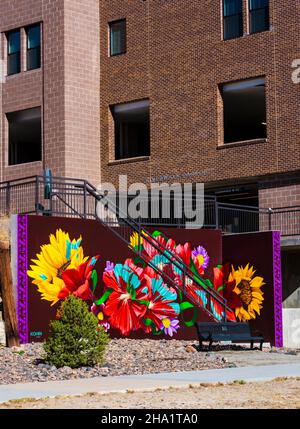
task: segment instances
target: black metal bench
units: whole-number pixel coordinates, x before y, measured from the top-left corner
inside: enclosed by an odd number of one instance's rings
[[[209,349],[210,351],[213,342],[230,341],[233,343],[251,343],[251,349],[253,349],[254,343],[260,343],[260,350],[262,350],[264,339],[262,335],[254,336],[251,333],[249,324],[245,323],[223,322],[218,323],[214,322],[196,322],[195,325],[197,330],[199,341],[200,351],[202,348],[204,340],[205,341],[209,342]]]

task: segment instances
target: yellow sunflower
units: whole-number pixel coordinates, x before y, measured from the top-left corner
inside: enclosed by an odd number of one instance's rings
[[[131,248],[135,248],[138,247],[139,243],[141,246],[143,243],[143,237],[141,236],[139,241],[139,234],[136,232],[134,232],[130,237],[130,246]],[[144,232],[143,230],[142,233]]]
[[[58,300],[58,294],[64,286],[64,283],[61,277],[62,273],[67,269],[77,268],[81,264],[89,258],[84,256],[81,244],[82,238],[70,240],[69,234],[58,229],[55,235],[53,234],[49,235],[50,244],[41,245],[41,252],[36,255],[37,259],[32,259],[33,265],[30,266],[31,270],[27,271],[28,276],[33,279],[32,283],[38,286],[38,291],[42,294],[42,299],[52,302],[53,306]]]
[[[233,291],[238,295],[242,303],[242,306],[235,309],[235,314],[237,318],[241,321],[246,321],[256,318],[256,312],[259,316],[262,308],[263,297],[263,293],[260,288],[265,285],[263,277],[254,276],[255,272],[253,267],[250,267],[248,263],[246,267],[239,267],[237,271],[233,267],[228,280],[229,282],[234,281],[236,286]]]

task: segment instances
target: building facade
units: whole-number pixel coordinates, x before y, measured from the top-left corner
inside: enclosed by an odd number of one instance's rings
[[[111,182],[118,186],[119,175],[128,175],[128,183],[167,183],[204,182],[207,193],[216,197],[221,202],[266,208],[300,207],[300,43],[299,39],[300,5],[298,1],[256,0],[84,0],[0,0],[0,182],[40,174],[51,168],[53,175],[86,179],[95,184]],[[298,237],[286,237],[282,242],[284,263],[288,268],[284,274],[286,300],[290,297],[290,306],[299,308],[300,294],[297,285],[300,273],[295,262],[299,257],[300,242]],[[292,222],[300,223],[300,210],[291,214]]]
[[[296,31],[300,16],[300,5],[292,0],[285,1],[284,7],[274,0],[224,0],[208,2],[173,0],[89,0],[84,3],[74,0],[1,0],[1,54],[3,74],[1,89],[1,181],[38,173],[49,167],[55,175],[85,178],[96,184],[107,181],[117,183],[119,174],[127,174],[130,182],[205,182],[207,192],[217,194],[222,201],[269,207],[296,205],[300,203],[300,186],[297,182],[300,168],[300,127],[299,84],[292,81],[293,61],[299,57],[299,39]],[[19,143],[13,142],[15,129],[26,130],[26,113],[36,118],[27,122],[32,125],[40,115],[40,142],[24,156]],[[40,24],[40,65],[34,69],[28,68],[29,29]],[[16,48],[19,53],[19,70],[9,73],[9,60],[15,68]]]
[[[82,2],[74,0],[1,0],[0,5],[1,57],[2,77],[0,99],[1,124],[0,128],[1,152],[0,175],[2,181],[39,174],[46,168],[50,168],[55,175],[70,177],[85,177],[90,180],[99,181],[100,152],[99,148],[100,134],[100,86],[99,75],[100,71],[99,36],[99,2],[92,0],[85,1],[82,8]],[[38,55],[37,51],[29,53],[38,44],[40,49],[40,63],[30,65],[30,58]],[[39,37],[35,33],[30,40],[31,27],[39,27]],[[26,150],[22,150],[21,146],[26,146]]]

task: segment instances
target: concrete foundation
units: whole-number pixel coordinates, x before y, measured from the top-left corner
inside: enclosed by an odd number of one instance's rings
[[[296,308],[289,309],[283,308],[283,343],[284,347],[293,348],[300,348],[300,308],[294,309]]]

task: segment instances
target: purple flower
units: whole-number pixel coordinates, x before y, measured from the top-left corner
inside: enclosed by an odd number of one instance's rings
[[[104,272],[113,271],[115,266],[116,265],[112,262],[108,261],[106,263],[106,267],[104,271]]]
[[[171,319],[167,317],[166,317],[162,319],[162,322],[161,329],[163,329],[165,334],[170,336],[173,337],[173,334],[176,333],[180,326],[179,325],[179,321],[176,319]]]
[[[204,269],[208,268],[209,262],[210,262],[210,258],[206,250],[203,246],[200,245],[192,251],[192,254],[194,261],[196,264],[197,265],[204,270]]]

